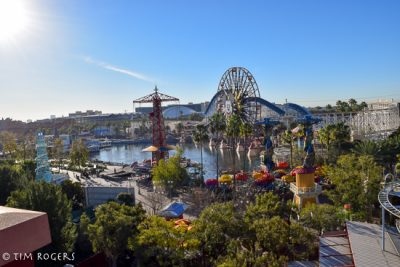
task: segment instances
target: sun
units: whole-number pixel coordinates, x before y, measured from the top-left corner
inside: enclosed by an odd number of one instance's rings
[[[14,40],[15,38],[25,30],[28,25],[28,16],[26,8],[25,2],[21,0],[0,0],[0,42],[5,42]]]

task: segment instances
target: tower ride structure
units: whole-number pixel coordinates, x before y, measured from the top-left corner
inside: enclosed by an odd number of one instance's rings
[[[153,103],[153,110],[150,114],[150,119],[152,123],[152,145],[158,149],[152,153],[152,159],[157,162],[161,159],[164,159],[168,152],[168,147],[167,149],[165,130],[161,104],[164,102],[180,101],[178,100],[180,99],[160,93],[156,85],[153,93],[143,97],[137,99],[132,102],[135,103]]]
[[[307,153],[304,159],[303,166],[295,170],[296,176],[296,182],[290,184],[290,190],[294,193],[294,197],[293,201],[295,205],[301,208],[308,204],[314,203],[318,203],[318,196],[322,190],[321,186],[317,183],[315,183],[315,170],[314,166],[315,160],[315,153],[313,143],[313,125],[319,123],[320,119],[311,115],[307,115],[302,118],[298,120],[298,123],[304,127],[304,137],[305,135],[304,150]]]

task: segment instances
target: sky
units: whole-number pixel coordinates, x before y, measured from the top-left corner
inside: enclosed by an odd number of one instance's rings
[[[8,1],[21,1],[24,11],[24,24],[12,37],[2,38],[11,22],[0,19],[0,117],[24,120],[46,118],[51,115],[66,116],[71,112],[90,109],[117,113],[133,111],[132,100],[151,93],[156,84],[162,93],[179,98],[181,103],[209,101],[216,92],[223,73],[232,66],[246,67],[254,76],[260,89],[261,96],[271,102],[282,103],[286,100],[307,106],[320,106],[351,98],[369,101],[380,99],[400,98],[400,1],[396,0],[233,0],[205,0],[201,1],[169,0],[0,0],[0,5]]]

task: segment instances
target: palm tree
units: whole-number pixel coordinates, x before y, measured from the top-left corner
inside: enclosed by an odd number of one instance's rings
[[[194,141],[200,144],[201,152],[201,164],[200,175],[202,179],[204,178],[203,171],[203,142],[208,140],[208,136],[207,129],[205,125],[200,124],[196,126],[196,130],[193,135],[193,137]]]
[[[253,129],[250,123],[245,123],[240,125],[240,138],[241,136],[244,140],[244,146],[246,146],[247,138],[248,137],[252,134],[253,130]],[[244,158],[244,171],[246,171],[246,157],[242,157]]]
[[[242,126],[242,122],[237,114],[234,114],[229,117],[226,129],[225,130],[227,136],[231,138],[231,143],[235,144],[237,143],[237,139],[240,135],[240,129]],[[236,182],[235,175],[236,171],[235,160],[235,154],[233,157],[233,173],[234,191],[236,188]]]
[[[333,130],[331,134],[332,140],[336,145],[339,149],[339,151],[341,151],[342,145],[343,143],[351,141],[350,140],[351,135],[350,128],[350,127],[342,122],[341,122],[334,125]]]
[[[319,130],[318,133],[318,137],[321,143],[325,145],[326,147],[327,152],[327,156],[329,156],[329,150],[331,143],[332,139],[331,135],[333,130],[333,125],[327,125]],[[325,159],[325,164],[326,162],[326,157]]]
[[[376,160],[379,153],[380,148],[379,144],[373,141],[369,140],[366,140],[355,144],[355,146],[352,150],[352,152],[360,156],[363,155],[368,155],[373,156]]]
[[[282,142],[290,145],[290,167],[294,166],[293,165],[293,135],[291,131],[289,130],[285,130],[281,135]]]
[[[221,113],[215,113],[210,119],[209,125],[211,133],[214,134],[216,134],[217,138],[217,140],[219,139],[219,135],[220,133],[225,131],[226,125],[226,120],[223,114]],[[219,176],[219,171],[218,152],[217,150],[216,159],[216,164],[217,168],[216,173],[217,180]]]

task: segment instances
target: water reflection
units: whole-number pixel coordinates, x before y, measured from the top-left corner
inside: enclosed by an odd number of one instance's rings
[[[216,176],[217,162],[217,152],[218,156],[219,169],[222,170],[233,169],[234,165],[236,170],[246,169],[247,170],[251,170],[258,167],[260,163],[259,157],[248,158],[246,152],[237,153],[235,150],[223,150],[212,148],[205,144],[203,147],[203,156],[204,172],[205,178],[211,178]],[[98,153],[93,155],[91,159],[96,159],[108,162],[113,162],[130,164],[136,161],[141,161],[145,159],[149,159],[151,157],[151,153],[141,151],[148,145],[121,145],[119,146],[114,146],[107,149],[103,149]],[[201,160],[200,148],[192,144],[186,144],[182,146],[183,152],[183,156],[189,158],[194,161],[200,162]],[[175,152],[174,151],[170,151],[172,156]]]

